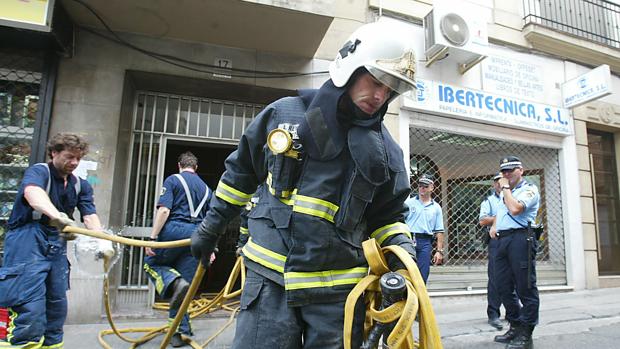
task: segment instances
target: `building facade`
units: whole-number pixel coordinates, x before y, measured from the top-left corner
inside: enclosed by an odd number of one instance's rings
[[[618,7],[606,1],[573,1],[565,2],[471,0],[480,30],[471,33],[488,38],[476,53],[487,57],[481,61],[463,60],[462,51],[450,51],[448,57],[428,57],[423,19],[438,5],[429,0],[272,1],[186,0],[181,7],[174,2],[89,0],[84,3],[60,0],[50,2],[66,13],[74,27],[72,46],[62,55],[43,56],[53,69],[19,67],[8,73],[14,61],[0,55],[0,143],[19,156],[20,146],[12,139],[32,139],[33,150],[28,160],[11,155],[10,161],[1,161],[1,170],[45,160],[40,148],[50,133],[69,131],[82,134],[92,143],[85,174],[95,190],[97,209],[105,225],[117,233],[134,238],[148,238],[157,197],[163,178],[174,172],[177,154],[189,149],[199,157],[199,173],[214,189],[223,170],[223,162],[252,118],[272,100],[295,93],[297,88],[318,88],[328,77],[325,71],[342,43],[356,28],[383,15],[411,23],[417,47],[419,90],[391,105],[385,122],[403,149],[413,172],[433,172],[439,180],[435,195],[444,210],[446,233],[446,264],[432,268],[429,288],[434,294],[486,292],[486,253],[477,224],[478,205],[487,193],[501,156],[520,155],[526,167],[526,177],[540,187],[544,202],[538,219],[545,224],[546,234],[539,255],[539,282],[544,289],[574,289],[614,286],[620,279],[619,229],[615,219],[620,200],[616,151],[620,120],[620,98],[613,94],[572,109],[563,108],[560,85],[603,63],[611,66],[613,86],[619,85],[620,57],[617,28],[603,24],[617,20]],[[110,275],[115,313],[149,314],[154,295],[142,270],[143,250],[121,246],[122,254]],[[102,273],[88,272],[78,254],[73,267],[69,322],[85,321],[101,317],[102,291]],[[233,221],[220,244],[221,252],[202,289],[214,290],[222,286],[232,265],[238,228]],[[15,93],[16,86],[49,86],[45,73],[55,78],[43,96],[49,96],[44,109],[39,96],[35,117],[30,116],[41,90]],[[587,19],[571,18],[562,26],[556,25],[570,7],[592,15]],[[29,132],[31,138],[17,137],[21,132]],[[15,42],[6,50],[21,50]],[[22,29],[10,35],[24,35]]]

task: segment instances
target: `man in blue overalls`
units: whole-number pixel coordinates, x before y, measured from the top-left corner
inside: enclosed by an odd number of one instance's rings
[[[532,332],[538,322],[539,312],[539,296],[536,284],[535,257],[537,249],[537,242],[528,226],[534,223],[539,206],[540,199],[538,189],[535,185],[526,181],[523,177],[523,168],[521,160],[515,156],[508,156],[500,160],[500,170],[503,176],[498,181],[501,188],[500,201],[498,207],[496,219],[490,231],[492,239],[498,238],[498,243],[495,268],[496,281],[502,301],[506,309],[506,317],[510,324],[510,329],[503,335],[494,337],[496,342],[508,343],[506,348],[513,349],[524,349],[532,347]],[[515,288],[521,305],[514,296]]]
[[[300,90],[297,96],[279,99],[265,108],[246,129],[237,148],[225,161],[226,169],[219,182],[205,219],[192,237],[192,253],[208,266],[208,258],[227,225],[251,199],[255,192],[260,201],[248,213],[249,238],[242,250],[247,271],[233,345],[237,349],[279,348],[284,349],[314,348],[340,349],[344,342],[344,305],[351,290],[369,272],[361,244],[370,237],[382,246],[398,245],[415,257],[414,243],[404,220],[406,209],[404,202],[410,190],[402,151],[382,123],[389,102],[397,96],[414,88],[415,62],[411,26],[384,17],[376,22],[362,26],[351,35],[330,66],[330,78],[318,89]],[[353,348],[359,348],[363,339],[364,305],[360,300],[355,309],[351,343]],[[393,270],[403,267],[388,254],[388,262]]]
[[[432,176],[428,174],[422,174],[418,179],[418,186],[419,190],[418,195],[408,198],[405,202],[409,209],[406,219],[406,222],[410,230],[415,236],[416,246],[417,264],[425,284],[430,274],[430,264],[439,265],[443,262],[444,248],[444,233],[443,216],[441,207],[432,197],[432,193],[434,189],[434,181]],[[437,236],[437,250],[431,259],[433,236]]]
[[[0,270],[0,307],[8,307],[10,316],[7,339],[9,345],[0,344],[1,348],[63,348],[63,327],[67,312],[67,302],[66,293],[69,283],[69,266],[66,254],[66,240],[73,239],[75,235],[62,233],[63,227],[76,225],[72,219],[75,209],[78,209],[86,228],[93,230],[101,230],[100,220],[97,215],[93,199],[93,190],[87,181],[71,174],[77,167],[81,158],[88,152],[88,145],[83,138],[75,134],[59,133],[50,139],[47,146],[47,152],[51,159],[48,163],[35,164],[26,170],[16,198],[8,224],[9,230],[5,237],[5,250],[3,266]]]
[[[495,328],[499,330],[503,330],[503,325],[500,319],[500,308],[502,304],[498,289],[495,273],[495,263],[499,241],[490,237],[490,228],[495,220],[497,214],[497,210],[500,200],[501,187],[498,180],[502,177],[501,173],[497,173],[493,179],[493,194],[489,195],[481,204],[479,219],[479,224],[487,229],[485,231],[486,237],[484,240],[488,242],[488,262],[487,309],[488,323]],[[516,295],[513,296],[516,301]]]
[[[205,183],[196,173],[198,159],[190,152],[185,152],[178,157],[179,174],[175,174],[166,178],[162,187],[150,239],[154,241],[171,241],[189,238],[203,218],[209,207],[208,203],[211,197],[212,192]],[[189,247],[166,249],[152,249],[147,247],[144,268],[160,296],[170,298],[169,321],[174,319],[193,278],[197,267],[198,262],[192,255]],[[171,343],[174,347],[184,346],[185,342],[181,339],[181,334],[192,336],[192,331],[188,314],[185,314],[179,326],[178,332],[173,335]],[[213,254],[211,260],[215,259]]]

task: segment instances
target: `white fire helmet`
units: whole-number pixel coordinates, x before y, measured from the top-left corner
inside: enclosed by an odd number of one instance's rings
[[[346,85],[351,76],[358,68],[363,67],[378,80],[400,95],[415,88],[415,82],[414,78],[416,69],[415,56],[413,46],[414,35],[410,26],[397,20],[382,17],[377,22],[366,24],[356,30],[349,38],[330,65],[329,70],[330,76],[335,86],[342,87]]]

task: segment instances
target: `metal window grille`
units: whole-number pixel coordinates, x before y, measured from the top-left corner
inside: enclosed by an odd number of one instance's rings
[[[492,178],[498,171],[500,159],[507,155],[516,155],[523,161],[526,179],[538,186],[541,196],[541,205],[536,219],[544,224],[545,231],[537,253],[539,285],[566,285],[565,264],[565,254],[558,150],[424,129],[410,128],[411,148],[411,165],[413,178],[422,173],[434,174],[436,181],[433,197],[442,207],[445,231],[445,261],[443,266],[433,268],[429,282],[429,289],[459,289],[469,287],[486,288],[486,277],[487,249],[482,238],[488,232],[478,224],[481,203],[492,191]],[[413,180],[413,192],[417,191],[415,180]]]
[[[612,47],[620,48],[620,5],[609,1],[601,0],[523,0],[524,18],[525,24],[533,23],[557,30]]]
[[[151,228],[155,207],[159,154],[162,142],[165,136],[185,137],[194,140],[202,140],[218,143],[236,144],[249,124],[264,106],[255,104],[158,93],[139,92],[135,100],[132,133],[131,167],[128,181],[127,202],[125,225],[131,227]],[[126,247],[123,259],[120,285],[119,289],[128,288],[147,288],[148,281],[142,267],[144,254],[141,249]],[[146,231],[143,229],[129,229],[129,231]]]
[[[7,49],[0,49],[0,251],[2,251],[2,243],[8,220],[20,182],[25,170],[29,164],[39,97],[39,89],[42,77],[43,63],[43,56],[37,52]]]

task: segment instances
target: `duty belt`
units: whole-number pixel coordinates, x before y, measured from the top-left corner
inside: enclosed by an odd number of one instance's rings
[[[527,229],[525,228],[516,228],[512,229],[508,229],[499,231],[498,232],[497,234],[499,238],[506,237],[516,233],[523,233],[527,232]]]
[[[414,233],[414,235],[416,239],[421,238],[432,238],[433,236],[432,234],[418,233]]]

